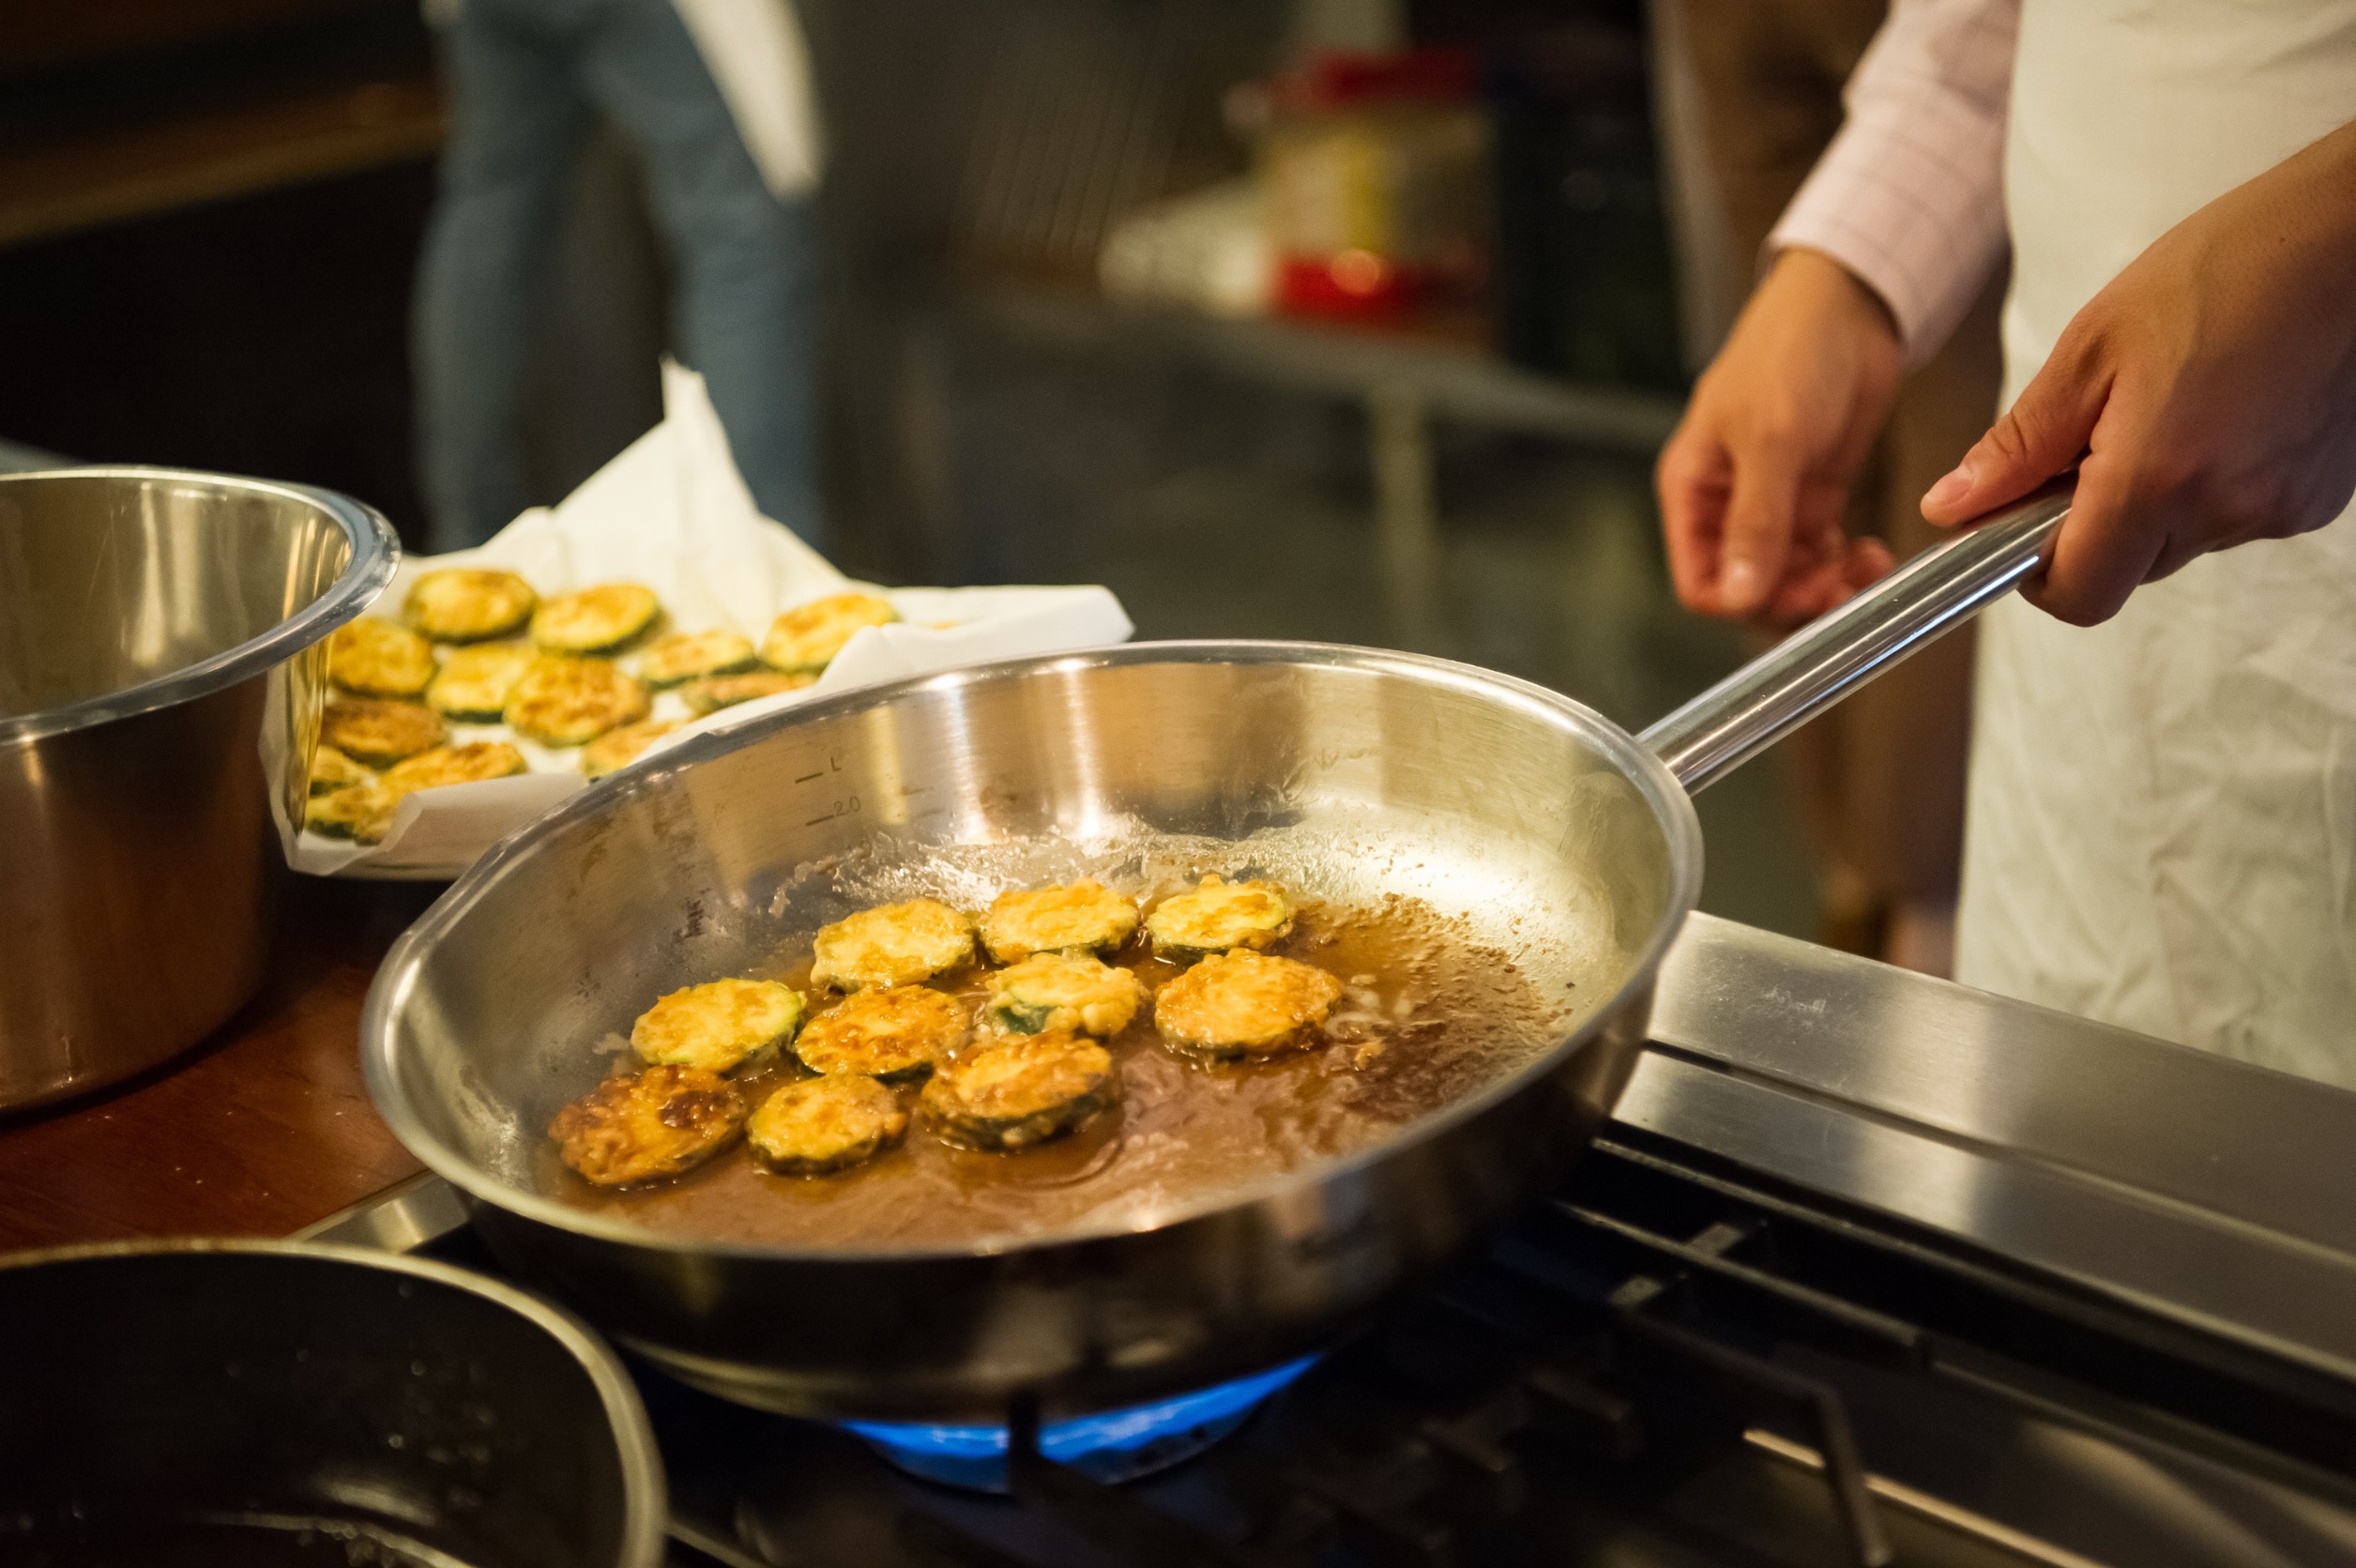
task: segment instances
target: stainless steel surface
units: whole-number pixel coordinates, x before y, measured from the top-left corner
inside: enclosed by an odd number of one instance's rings
[[[0,1534],[38,1560],[91,1561],[90,1544],[182,1547],[176,1532],[199,1521],[280,1517],[386,1532],[429,1550],[390,1560],[471,1563],[477,1568],[651,1568],[662,1561],[666,1495],[660,1454],[634,1386],[615,1355],[570,1317],[513,1287],[438,1262],[290,1241],[174,1241],[57,1249],[0,1259]],[[364,1534],[354,1541],[354,1560],[378,1559]]]
[[[1648,1051],[1617,1111],[1619,1119],[1803,1185],[1938,1230],[2219,1335],[2356,1378],[2356,1178],[2344,1154],[2356,1144],[2356,1095],[1696,914],[1663,967]]]
[[[232,1013],[258,983],[278,880],[286,875],[272,812],[299,813],[325,688],[325,636],[361,612],[390,578],[399,547],[381,516],[342,496],[300,487],[161,469],[88,468],[0,477],[0,1106],[22,1106],[92,1089],[141,1070],[192,1043]]]
[[[2067,515],[2075,489],[2074,475],[2056,481],[2020,503],[2001,510],[1920,556],[1836,610],[1818,618],[1645,731],[1643,737],[1688,790],[1699,790],[1769,746],[1858,686],[1911,655],[2019,585],[2038,569],[2046,543]]]
[[[463,1198],[449,1183],[428,1170],[295,1232],[289,1240],[365,1248],[392,1253],[411,1253],[464,1227],[469,1217]]]
[[[1454,1254],[1561,1170],[1616,1098],[1642,1033],[1652,969],[1695,892],[1700,847],[1689,801],[1651,755],[1588,708],[1519,681],[1414,656],[1300,645],[1179,643],[1012,662],[880,687],[691,741],[653,769],[587,792],[493,851],[407,934],[380,970],[362,1025],[371,1091],[403,1142],[477,1203],[476,1225],[504,1262],[687,1379],[752,1403],[816,1413],[1001,1417],[1012,1393],[1036,1389],[1057,1409],[1111,1405],[1273,1363],[1314,1343]],[[952,897],[1131,863],[1257,865],[1312,893],[1360,905],[1395,891],[1422,897],[1506,948],[1541,987],[1582,999],[1551,1052],[1375,1149],[1239,1189],[1175,1193],[1161,1210],[1057,1235],[1001,1236],[956,1249],[807,1251],[709,1244],[585,1211],[539,1192],[532,1170],[551,1115],[604,1070],[593,1047],[664,990],[745,964],[856,907],[960,874]]]

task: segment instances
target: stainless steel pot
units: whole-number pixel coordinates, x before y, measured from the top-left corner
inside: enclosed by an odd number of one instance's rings
[[[0,477],[0,1107],[23,1106],[89,1090],[141,1070],[195,1043],[246,1001],[261,979],[278,880],[286,874],[272,811],[298,819],[325,690],[325,636],[365,608],[391,578],[400,547],[380,515],[339,495],[296,486],[164,469],[90,468]],[[278,771],[266,772],[266,733]]]
[[[464,1564],[475,1568],[654,1568],[663,1560],[665,1488],[656,1443],[633,1385],[614,1354],[571,1317],[512,1287],[432,1261],[292,1242],[184,1241],[71,1248],[0,1259],[0,1560],[51,1564],[357,1562]]]
[[[1056,1412],[1116,1406],[1271,1364],[1316,1344],[1479,1239],[1560,1171],[1615,1104],[1645,1031],[1655,967],[1695,899],[1700,834],[1687,794],[2022,578],[2067,503],[2051,494],[1934,552],[1637,738],[1556,693],[1476,669],[1395,653],[1297,644],[1171,643],[1017,662],[879,687],[694,741],[573,800],[495,849],[412,927],[381,968],[363,1018],[363,1054],[375,1101],[406,1147],[469,1195],[477,1226],[506,1263],[688,1381],[752,1404],[808,1414],[991,1420],[1025,1393]],[[1056,878],[1156,845],[1214,863],[1257,862],[1321,895],[1354,903],[1404,891],[1468,920],[1550,993],[1583,998],[1543,1058],[1367,1149],[1239,1189],[1181,1194],[1158,1211],[1087,1229],[996,1237],[957,1248],[799,1250],[714,1244],[584,1211],[539,1192],[533,1173],[550,1115],[601,1073],[591,1048],[664,990],[729,972],[862,903],[897,895],[947,860],[999,885]]]

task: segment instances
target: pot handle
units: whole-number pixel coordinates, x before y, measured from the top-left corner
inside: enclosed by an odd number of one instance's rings
[[[1697,792],[1868,681],[1959,625],[2041,569],[2048,542],[2070,510],[2075,481],[2074,473],[2052,481],[2029,497],[1985,516],[1818,618],[1645,730],[1640,737],[1689,792]]]

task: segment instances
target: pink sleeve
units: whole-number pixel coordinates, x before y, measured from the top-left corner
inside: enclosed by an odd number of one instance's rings
[[[1899,325],[1909,368],[1935,355],[1974,299],[2006,246],[2002,172],[2005,123],[2021,0],[1899,0],[1847,84],[1846,122],[1771,235],[1769,251],[1800,245],[1828,253],[1877,291]]]

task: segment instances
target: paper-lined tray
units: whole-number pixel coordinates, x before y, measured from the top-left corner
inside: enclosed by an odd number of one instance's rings
[[[660,596],[669,630],[731,629],[757,641],[780,611],[847,589],[877,593],[894,606],[900,622],[859,631],[813,685],[692,718],[676,693],[656,693],[653,717],[688,721],[648,751],[636,767],[682,738],[860,685],[986,661],[1120,643],[1134,630],[1114,595],[1101,586],[880,589],[850,581],[784,527],[761,517],[737,473],[699,375],[665,366],[665,419],[555,508],[529,510],[477,550],[406,559],[373,613],[397,618],[410,586],[424,572],[446,567],[488,565],[517,572],[544,597],[611,580],[643,582]],[[281,816],[280,829],[289,864],[309,874],[433,880],[458,875],[499,839],[585,785],[577,750],[543,747],[513,735],[505,725],[450,723],[450,743],[496,738],[514,742],[531,765],[528,774],[420,791],[404,798],[384,840],[368,846],[320,836]],[[275,777],[288,759],[266,754]],[[284,728],[266,725],[266,751]]]

